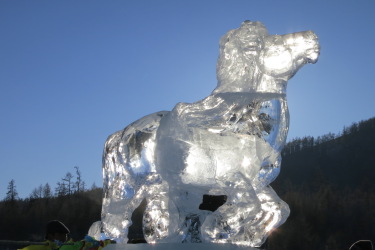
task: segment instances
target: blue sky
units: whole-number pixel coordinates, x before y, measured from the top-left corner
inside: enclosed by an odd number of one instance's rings
[[[334,0],[301,1],[205,0],[109,0],[52,1],[48,0],[1,0],[0,6],[0,165],[2,172],[0,179],[0,199],[5,197],[8,182],[13,178],[21,198],[26,198],[35,187],[48,182],[53,187],[69,171],[74,173],[74,165],[79,167],[89,188],[94,182],[101,187],[101,158],[104,142],[109,135],[145,115],[162,110],[170,110],[177,102],[194,102],[210,94],[216,85],[215,70],[219,38],[229,30],[238,27],[243,20],[262,21],[271,34],[282,34],[308,30],[312,30],[318,34],[321,45],[321,55],[317,64],[305,66],[288,84],[288,98],[291,120],[288,139],[310,135],[315,137],[330,132],[337,133],[354,122],[371,118],[375,115],[374,80],[375,0],[344,1]]]

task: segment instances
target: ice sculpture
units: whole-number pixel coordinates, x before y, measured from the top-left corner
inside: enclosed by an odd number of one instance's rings
[[[229,243],[257,247],[264,242],[271,230],[282,224],[289,215],[288,205],[280,199],[269,185],[279,175],[281,159],[280,154],[287,137],[289,118],[286,96],[287,81],[306,63],[315,63],[319,55],[318,37],[311,31],[307,31],[284,35],[269,35],[264,25],[259,22],[244,21],[240,28],[229,31],[220,41],[220,53],[217,65],[217,86],[210,96],[194,103],[178,103],[172,111],[162,111],[144,117],[138,120],[110,136],[106,142],[103,158],[104,194],[102,213],[102,223],[104,234],[121,242],[127,242],[132,213],[143,200],[147,203],[143,217],[143,234],[148,243],[171,242],[196,242]]]

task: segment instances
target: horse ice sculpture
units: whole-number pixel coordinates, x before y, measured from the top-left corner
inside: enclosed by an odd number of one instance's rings
[[[103,157],[104,195],[102,211],[102,223],[104,234],[121,242],[126,242],[132,214],[142,201],[148,202],[143,217],[143,234],[148,243],[169,242],[200,242],[229,243],[253,246],[259,246],[264,242],[270,231],[283,223],[289,215],[288,205],[280,199],[269,185],[277,176],[280,170],[280,153],[287,137],[289,118],[286,97],[287,82],[305,63],[315,63],[319,55],[319,46],[317,36],[311,31],[282,35],[268,35],[266,28],[259,22],[244,21],[240,28],[228,32],[220,41],[220,53],[217,65],[218,85],[211,95],[200,101],[193,103],[178,103],[171,112],[163,111],[146,116],[110,136],[106,143]],[[218,198],[222,200],[215,206],[211,205]]]

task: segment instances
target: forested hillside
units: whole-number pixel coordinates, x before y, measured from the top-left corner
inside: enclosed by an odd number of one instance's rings
[[[284,225],[274,231],[268,241],[268,249],[273,250],[328,250],[348,249],[353,242],[362,239],[375,240],[375,145],[373,141],[375,137],[375,118],[365,121],[361,121],[343,129],[340,135],[329,134],[316,138],[310,137],[298,138],[288,143],[282,152],[283,158],[280,176],[271,185],[283,200],[289,204],[291,211],[290,216]],[[96,187],[86,190],[79,177],[74,183],[72,174],[67,174],[57,186],[54,196],[47,184],[33,190],[29,198],[25,199],[18,199],[13,179],[10,183],[6,197],[0,204],[0,240],[43,240],[44,227],[48,220],[58,219],[64,222],[71,230],[73,239],[81,239],[87,233],[91,224],[100,219],[102,196],[102,190]],[[80,178],[78,167],[75,171]]]
[[[295,139],[286,145],[283,152],[281,172],[276,181],[271,184],[283,200],[289,204],[291,213],[286,223],[273,233],[269,241],[269,249],[302,249],[306,250],[329,249],[348,249],[353,242],[362,239],[375,240],[375,146],[374,142],[375,136],[375,118],[353,124],[349,127],[344,128],[340,135],[329,134],[316,138],[308,137]]]
[[[88,190],[60,196],[45,198],[28,198],[23,200],[19,199],[15,200],[5,200],[0,203],[0,240],[24,240],[39,241],[44,240],[45,226],[48,221],[56,219],[60,220],[70,228],[71,236],[75,239],[82,239],[87,233],[89,228],[93,222],[100,220],[102,197],[102,188],[93,188]]]

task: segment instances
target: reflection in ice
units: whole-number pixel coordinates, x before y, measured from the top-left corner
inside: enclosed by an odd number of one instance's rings
[[[246,21],[239,28],[228,32],[220,41],[220,53],[217,65],[218,85],[209,97],[194,103],[178,103],[172,111],[157,112],[142,118],[110,136],[106,143],[103,156],[104,196],[102,212],[102,224],[104,232],[107,236],[121,242],[127,242],[129,228],[133,212],[145,198],[147,202],[143,217],[143,235],[148,243],[169,242],[201,242],[230,243],[252,246],[260,246],[272,230],[282,224],[289,215],[289,209],[286,203],[281,200],[269,185],[277,176],[280,170],[281,159],[280,154],[286,139],[289,123],[289,117],[286,98],[287,81],[306,63],[315,63],[319,54],[319,46],[317,36],[311,31],[301,32],[285,35],[269,35],[262,23]]]

